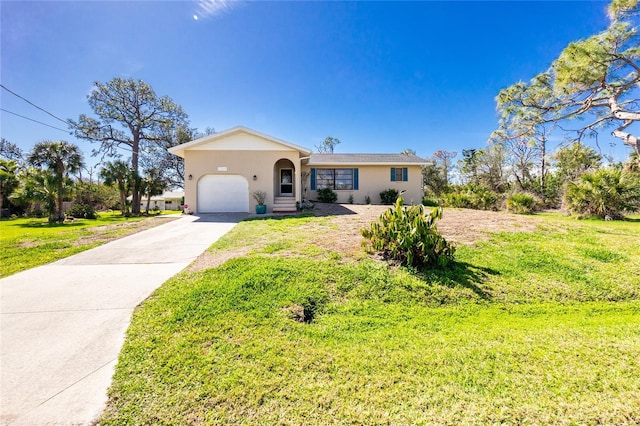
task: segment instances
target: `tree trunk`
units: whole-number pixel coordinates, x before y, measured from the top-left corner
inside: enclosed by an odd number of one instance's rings
[[[141,199],[139,177],[138,170],[139,172],[139,161],[140,129],[134,129],[133,132],[132,154],[132,168],[134,176],[134,180],[132,188],[132,204],[131,209],[132,215],[140,215],[140,203]]]
[[[52,216],[55,217],[56,221],[62,222],[64,221],[63,202],[63,181],[62,178],[58,184],[58,190],[56,208],[57,212],[53,213]]]
[[[3,206],[4,192],[0,192],[0,219],[2,216],[2,210]]]
[[[546,161],[546,139],[544,136],[541,140],[541,167],[540,186],[540,190],[543,197],[543,198],[547,198],[545,196],[545,183]]]
[[[147,216],[149,214],[149,210],[151,198],[151,191],[149,191],[147,198],[146,208],[146,212]]]
[[[121,190],[120,193],[120,199],[122,216],[125,216],[126,214],[126,195],[125,191]]]

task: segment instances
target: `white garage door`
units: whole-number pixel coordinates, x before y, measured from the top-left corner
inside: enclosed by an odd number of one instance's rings
[[[197,197],[198,201],[198,213],[227,212],[249,212],[249,197],[248,182],[243,176],[237,175],[206,175],[199,180]]]

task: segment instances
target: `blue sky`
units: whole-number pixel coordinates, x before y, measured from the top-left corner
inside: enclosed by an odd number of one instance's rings
[[[1,1],[1,84],[64,120],[92,113],[86,99],[95,81],[106,82],[115,77],[142,79],[151,85],[158,95],[168,95],[189,113],[192,128],[214,127],[218,132],[240,124],[311,149],[329,135],[342,140],[335,152],[399,152],[409,147],[425,158],[442,149],[461,152],[464,148],[482,148],[497,124],[494,98],[500,90],[520,80],[528,80],[548,67],[568,43],[606,29],[606,1],[349,2],[243,2],[137,1]],[[27,150],[44,139],[63,139],[79,144],[91,164],[90,152],[95,145],[3,111],[1,115],[1,136]],[[0,92],[2,109],[65,129],[65,125],[4,90]],[[630,151],[620,143],[612,149],[604,137],[600,142],[603,152],[624,159]]]

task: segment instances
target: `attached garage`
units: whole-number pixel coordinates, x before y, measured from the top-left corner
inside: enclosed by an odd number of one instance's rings
[[[198,181],[197,188],[197,209],[198,213],[235,212],[249,212],[249,185],[247,179],[240,175],[205,175]]]

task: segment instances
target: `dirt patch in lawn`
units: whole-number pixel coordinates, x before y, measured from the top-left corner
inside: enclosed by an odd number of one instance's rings
[[[76,246],[88,245],[96,242],[105,243],[155,227],[177,219],[181,216],[175,215],[175,217],[164,216],[162,217],[151,217],[140,220],[115,223],[116,224],[104,225],[90,228],[91,235],[81,237],[72,244]]]
[[[348,258],[361,256],[363,252],[361,244],[362,240],[360,229],[368,226],[380,216],[390,206],[372,205],[349,205],[317,203],[311,212],[318,216],[327,217],[328,221],[320,223],[312,222],[300,226],[310,230],[308,243]],[[492,233],[505,232],[534,232],[541,223],[539,218],[532,216],[517,215],[504,212],[483,211],[466,209],[445,209],[442,220],[438,222],[438,229],[446,239],[460,245],[472,245],[479,241],[488,240]],[[244,248],[215,253],[205,252],[188,268],[193,271],[219,266],[228,260],[246,255],[259,247],[244,247]],[[277,252],[278,256],[288,255],[288,252]]]
[[[443,217],[437,224],[439,232],[449,241],[465,245],[471,245],[477,242],[489,239],[492,233],[505,232],[534,232],[541,222],[538,217],[510,214],[512,213],[464,209],[445,209]],[[331,222],[335,228],[327,238],[319,238],[313,243],[340,253],[348,255],[361,250],[361,238],[360,229],[368,226],[380,216],[390,206],[372,205],[349,205],[323,204],[317,203],[313,211],[320,216],[332,216]]]

